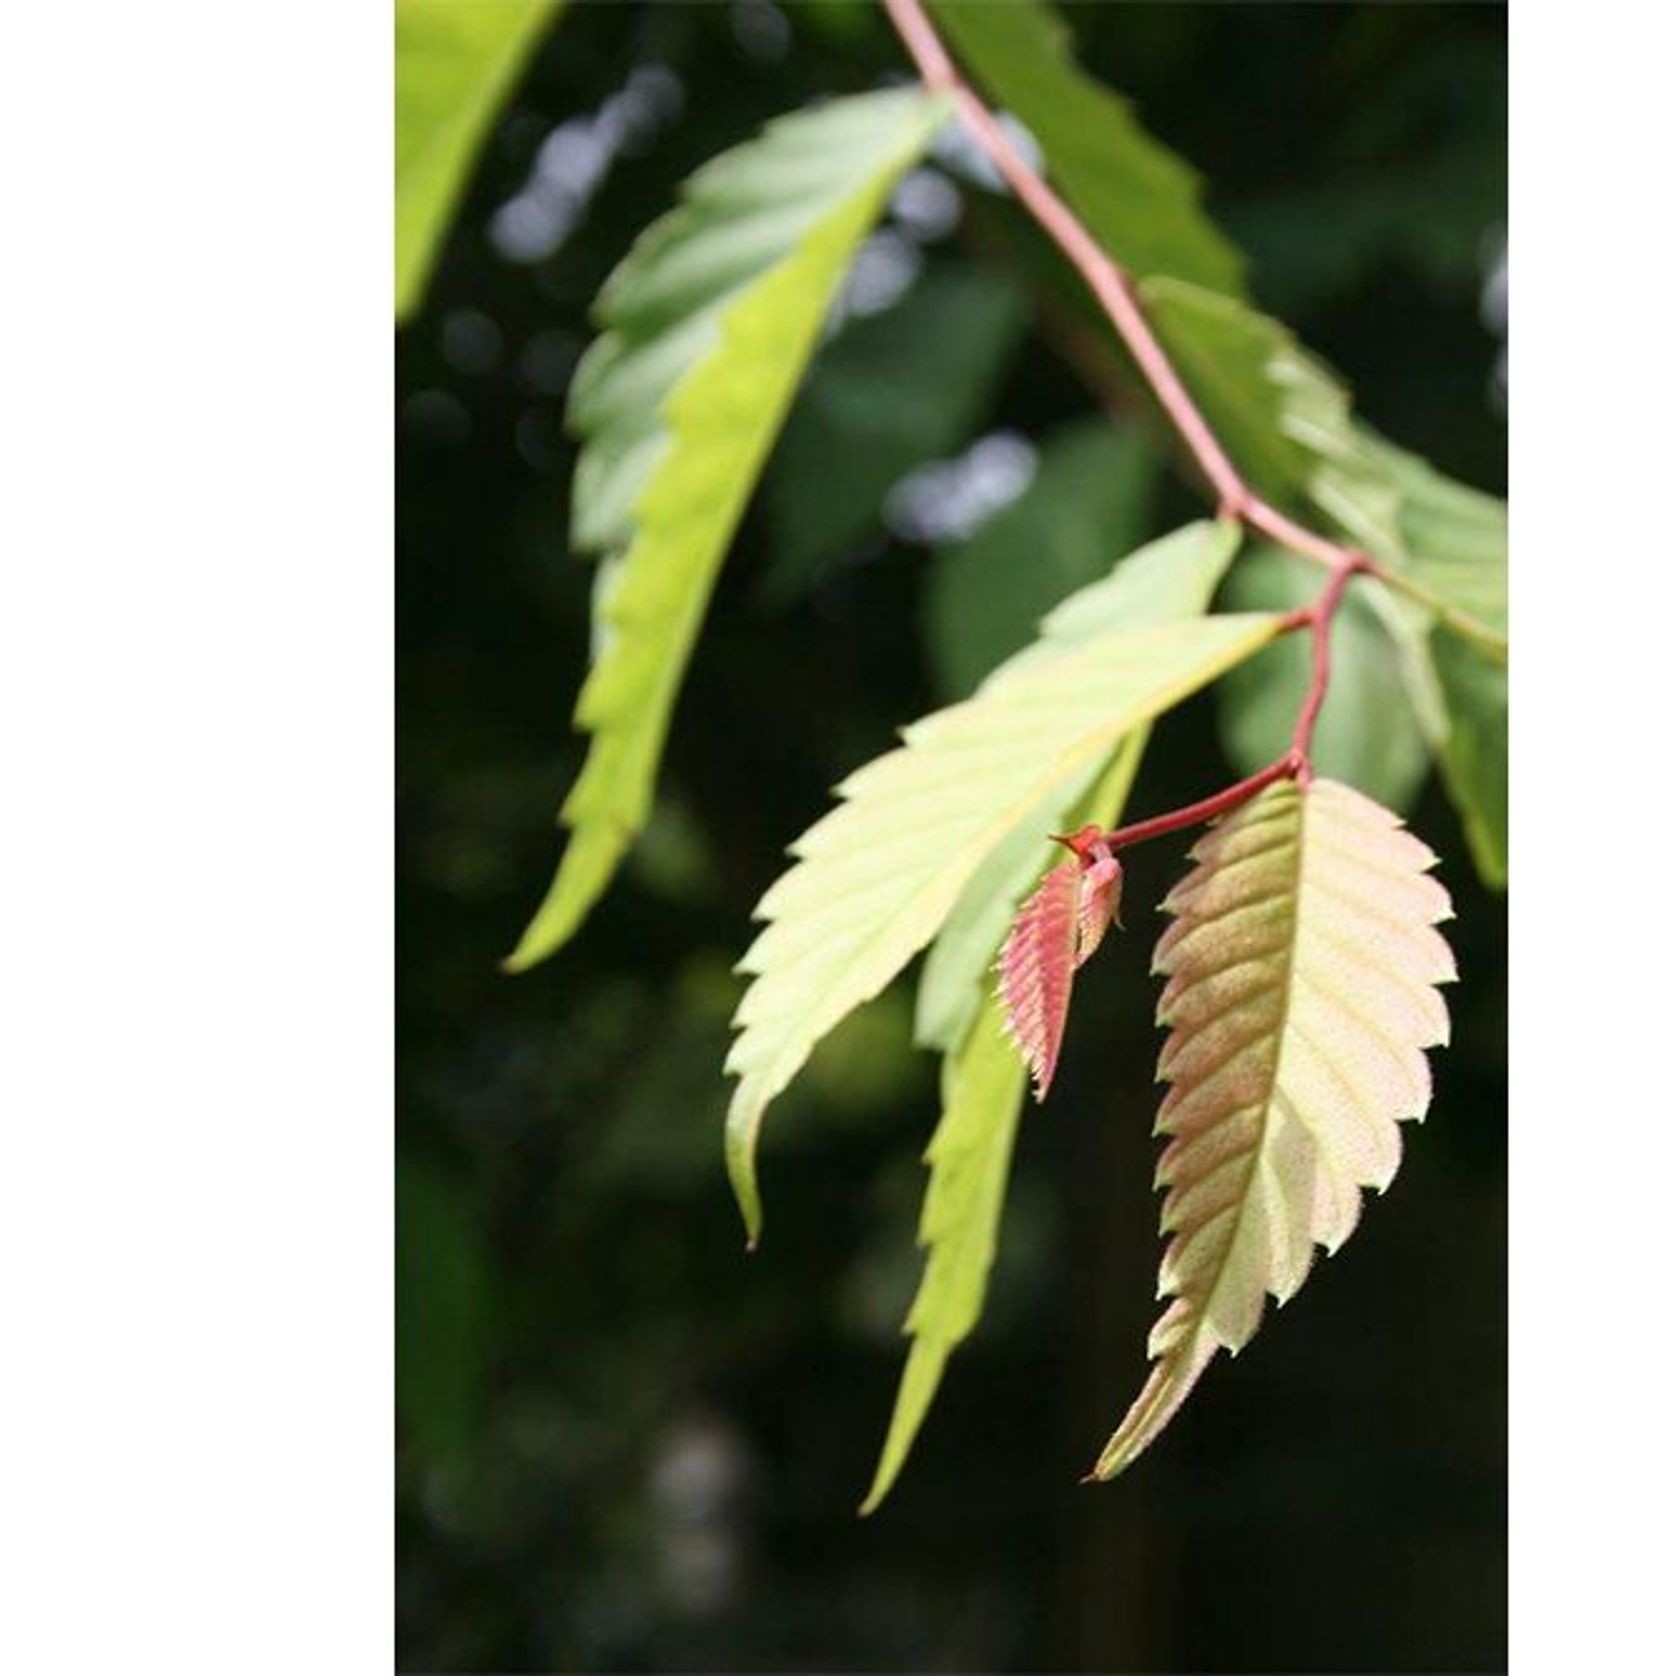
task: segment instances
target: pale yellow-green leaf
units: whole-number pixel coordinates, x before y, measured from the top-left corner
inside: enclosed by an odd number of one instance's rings
[[[863,1512],[873,1512],[894,1485],[937,1391],[950,1354],[973,1331],[981,1314],[998,1238],[1008,1164],[1026,1090],[1024,1059],[1006,1036],[993,989],[984,990],[1014,905],[1053,860],[1029,819],[1007,841],[1022,833],[1032,841],[1030,875],[999,887],[1007,910],[976,972],[965,979],[971,1003],[961,1014],[963,1035],[948,1042],[943,1064],[943,1115],[926,1156],[932,1172],[918,1236],[930,1255],[904,1330],[913,1337],[883,1450]],[[1151,729],[1142,726],[1123,738],[1093,789],[1061,824],[1072,829],[1090,820],[1109,827],[1118,822]],[[963,893],[963,906],[990,869],[993,856]],[[957,982],[952,964],[944,982]]]
[[[559,10],[563,0],[396,0],[395,15],[395,310],[398,323],[416,308],[472,165],[488,129],[526,57]]]
[[[964,1038],[981,1003],[985,976],[1003,942],[1016,907],[1052,861],[1064,855],[1047,841],[1047,834],[1080,825],[1071,812],[1101,769],[1093,764],[1071,784],[1056,789],[995,848],[967,885],[928,953],[918,992],[915,1032],[921,1045],[952,1048]],[[996,674],[1119,629],[1135,630],[1203,614],[1240,544],[1239,525],[1202,519],[1143,546],[1120,560],[1108,575],[1066,597],[1042,622],[1038,640],[1000,666]],[[1147,729],[1139,729],[1112,760],[1107,773],[1127,764],[1119,785],[1108,785],[1097,806],[1121,805],[1146,742]],[[1082,819],[1106,819],[1096,812]]]
[[[607,330],[577,370],[570,417],[586,440],[577,471],[572,519],[576,543],[606,551],[608,571],[596,596],[596,654],[579,702],[576,721],[593,735],[586,764],[561,813],[573,833],[553,885],[506,965],[519,971],[550,955],[569,937],[598,897],[649,813],[656,772],[676,695],[722,561],[845,270],[895,183],[921,152],[946,113],[942,100],[898,90],[840,100],[772,123],[762,137],[712,162],[690,180],[685,203],[649,230],[606,285],[598,309]]]
[[[753,1152],[763,1112],[801,1067],[815,1043],[854,1007],[878,993],[935,934],[985,856],[1045,797],[1105,758],[1119,739],[1209,682],[1274,637],[1281,620],[1270,613],[1207,618],[1100,637],[1054,658],[1029,658],[991,680],[971,699],[928,716],[905,730],[904,745],[866,765],[837,788],[843,801],[792,846],[798,862],[770,888],[755,913],[767,922],[740,965],[754,977],[734,1021],[740,1032],[727,1067],[740,1078],[728,1116],[726,1157],[751,1239],[761,1226]]]
[[[1391,813],[1346,786],[1316,778],[1307,788],[1277,783],[1214,827],[1192,851],[1197,865],[1163,905],[1175,918],[1158,945],[1154,968],[1167,976],[1158,1016],[1170,1029],[1158,1073],[1170,1085],[1156,1127],[1170,1138],[1159,1163],[1156,1184],[1167,1189],[1161,1220],[1168,1242],[1158,1292],[1171,1300],[1149,1339],[1150,1377],[1095,1465],[1093,1477],[1110,1478],[1128,1466],[1168,1424],[1218,1349],[1238,1352],[1256,1334],[1268,1294],[1285,1303],[1303,1285],[1317,1245],[1336,1252],[1358,1223],[1363,1188],[1387,1189],[1400,1163],[1399,1122],[1424,1116],[1432,1091],[1425,1049],[1448,1041],[1448,1014],[1436,986],[1455,977],[1453,958],[1434,925],[1451,914],[1448,894],[1428,872],[1436,859]]]
[[[943,1114],[925,1156],[932,1172],[919,1227],[919,1241],[931,1254],[905,1326],[913,1338],[876,1475],[861,1511],[869,1514],[880,1504],[898,1475],[936,1391],[950,1353],[977,1325],[994,1259],[1009,1166],[1023,1102],[1025,1067],[1016,1049],[1003,1034],[999,1012],[993,1002],[972,1021],[965,1044],[945,1058],[942,1082]]]

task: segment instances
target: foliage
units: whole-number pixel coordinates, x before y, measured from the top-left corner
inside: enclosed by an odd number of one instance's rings
[[[410,316],[420,301],[442,237],[457,204],[479,145],[527,54],[561,8],[564,0],[499,0],[464,6],[457,0],[395,0],[396,89],[395,178],[395,311],[398,322]]]
[[[773,124],[760,140],[718,159],[690,181],[686,203],[647,233],[604,288],[597,313],[607,329],[578,370],[571,394],[570,417],[588,441],[577,467],[573,522],[575,544],[607,553],[597,587],[595,660],[577,708],[577,721],[594,735],[589,760],[562,813],[573,834],[554,884],[506,965],[520,971],[561,947],[601,892],[649,812],[656,767],[680,680],[721,562],[848,261],[893,185],[920,152],[943,114],[941,104],[916,92],[891,92],[841,101]]]
[[[1165,1315],[1150,1341],[1156,1367],[1095,1469],[1112,1477],[1159,1435],[1219,1347],[1237,1352],[1257,1329],[1266,1295],[1292,1296],[1319,1242],[1334,1251],[1356,1224],[1362,1188],[1390,1185],[1400,1120],[1422,1116],[1430,1090],[1423,1052],[1448,1034],[1437,986],[1454,972],[1434,925],[1450,908],[1425,849],[1382,804],[1407,811],[1435,760],[1484,879],[1506,884],[1506,508],[1388,443],[1354,414],[1345,384],[1289,330],[1244,300],[1243,260],[1201,210],[1198,179],[1075,60],[1052,8],[1028,3],[931,8],[976,85],[1018,116],[1079,222],[1132,275],[1145,318],[1249,488],[1345,556],[1328,579],[1266,540],[1246,548],[1235,517],[1191,524],[1089,581],[1148,529],[1155,456],[1138,428],[1084,417],[1041,440],[1035,480],[1011,506],[932,556],[925,614],[934,670],[953,703],[907,726],[902,744],[850,772],[760,903],[727,1067],[738,1079],[726,1120],[727,1162],[752,1244],[762,1227],[755,1149],[763,1118],[828,1036],[923,951],[915,1037],[942,1054],[942,1104],[919,1234],[929,1258],[906,1325],[912,1342],[868,1510],[895,1482],[952,1353],[977,1327],[995,1261],[1027,1070],[1001,1035],[1008,1024],[1045,1095],[1064,1042],[1073,978],[1115,909],[1119,847],[1214,817],[1158,949],[1164,1048]],[[881,506],[907,470],[959,446],[994,403],[1028,315],[1018,275],[941,264],[883,313],[843,320],[844,275],[906,173],[928,153],[954,107],[943,95],[895,90],[834,98],[776,121],[692,175],[680,205],[645,232],[599,294],[599,336],[569,384],[569,420],[583,443],[572,486],[572,545],[604,556],[594,594],[593,662],[577,711],[589,758],[562,812],[571,834],[555,883],[507,965],[528,969],[572,937],[648,821],[671,713],[721,568],[766,470],[767,598],[784,606],[879,526]],[[454,95],[413,74],[447,150],[402,178],[417,181],[398,312],[417,297],[426,256],[488,116],[542,19],[532,15],[492,53],[460,54]],[[1129,829],[1115,828],[1155,721],[1213,684],[1234,768],[1270,781]],[[1143,383],[1127,339],[1121,373],[1168,426],[1180,416]],[[1082,822],[1091,847],[1055,864],[1045,835]],[[828,494],[822,475],[842,456],[850,496]]]

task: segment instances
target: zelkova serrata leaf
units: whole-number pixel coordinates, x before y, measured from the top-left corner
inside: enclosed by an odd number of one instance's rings
[[[718,158],[691,177],[683,204],[647,231],[608,282],[596,310],[607,330],[585,357],[572,386],[569,418],[584,440],[573,489],[573,538],[577,547],[604,551],[607,563],[595,595],[595,658],[578,703],[576,721],[593,735],[585,765],[561,812],[572,834],[551,889],[506,964],[513,971],[529,967],[561,947],[597,899],[649,813],[656,772],[677,692],[723,558],[849,261],[896,182],[921,152],[947,112],[943,100],[914,91],[894,90],[839,100],[771,123],[761,137]]]
[[[998,993],[1003,1005],[1007,1030],[1031,1070],[1037,1102],[1044,1101],[1057,1064],[1069,1008],[1075,971],[1093,954],[1118,912],[1122,879],[1121,864],[1102,842],[1098,825],[1091,825],[1064,841],[1073,851],[1072,858],[1050,869],[1017,914],[998,963]]]
[[[415,312],[480,148],[502,104],[532,50],[562,7],[563,0],[499,0],[498,4],[464,4],[459,0],[397,0],[395,15],[395,315],[399,325]]]
[[[755,914],[768,922],[740,963],[754,978],[733,1021],[740,1032],[726,1066],[741,1078],[730,1105],[727,1129],[728,1167],[751,1239],[757,1238],[761,1215],[755,1168],[755,1142],[767,1104],[790,1082],[816,1043],[855,1006],[877,994],[936,933],[979,865],[1033,807],[1107,756],[1121,738],[1217,677],[1281,631],[1282,619],[1270,613],[1211,617],[1100,637],[1061,655],[1021,658],[969,700],[934,713],[906,729],[903,746],[863,766],[837,789],[844,801],[795,841],[796,864],[765,894]]]
[[[1170,1029],[1158,1073],[1169,1085],[1156,1128],[1169,1137],[1155,1179],[1167,1192],[1160,1221],[1168,1240],[1158,1291],[1172,1299],[1148,1341],[1155,1367],[1094,1468],[1093,1477],[1110,1478],[1128,1466],[1167,1426],[1218,1349],[1238,1352],[1258,1331],[1267,1294],[1284,1303],[1302,1287],[1318,1243],[1334,1253],[1358,1223],[1363,1188],[1388,1188],[1400,1161],[1399,1121],[1422,1118],[1432,1093],[1425,1049],[1448,1041],[1448,1016],[1437,986],[1455,977],[1454,958],[1434,926],[1451,915],[1448,894],[1428,873],[1436,858],[1391,813],[1342,784],[1316,778],[1306,787],[1280,781],[1212,828],[1192,851],[1196,866],[1163,905],[1175,917],[1158,944],[1153,966],[1167,977],[1158,1016]]]

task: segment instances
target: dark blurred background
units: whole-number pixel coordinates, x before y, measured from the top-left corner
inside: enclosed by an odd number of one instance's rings
[[[1131,926],[1082,987],[1051,1106],[1027,1112],[986,1320],[957,1356],[900,1485],[878,1516],[856,1519],[899,1377],[936,1062],[909,1045],[912,990],[905,980],[838,1032],[776,1109],[764,1143],[767,1239],[749,1260],[721,1168],[722,1062],[751,907],[841,774],[890,744],[893,728],[969,685],[961,647],[1019,638],[1039,608],[1200,505],[1137,434],[1099,421],[1098,374],[1066,360],[1076,334],[1032,305],[1018,223],[949,156],[915,176],[867,256],[725,572],[674,722],[654,827],[575,944],[527,978],[497,973],[557,858],[553,813],[582,756],[568,716],[585,666],[590,568],[568,551],[564,395],[601,279],[693,167],[803,101],[902,74],[894,39],[866,5],[573,4],[533,60],[487,146],[421,312],[398,338],[398,1661],[404,1670],[1488,1670],[1505,1666],[1505,911],[1475,883],[1451,808],[1428,780],[1412,812],[1457,900],[1455,1046],[1436,1057],[1438,1097],[1389,1196],[1238,1361],[1219,1360],[1165,1440],[1114,1486],[1077,1484],[1142,1379],[1157,1260],[1150,911],[1182,864],[1170,842],[1135,852],[1126,898]],[[1340,368],[1377,426],[1474,485],[1505,490],[1505,15],[1498,6],[1106,5],[1068,7],[1084,59],[1207,176],[1212,211],[1252,257],[1252,292]],[[1139,816],[1226,781],[1212,704],[1200,700],[1159,728],[1129,808]],[[966,538],[1035,472],[1065,474],[1058,491]],[[952,337],[959,366],[929,365]]]

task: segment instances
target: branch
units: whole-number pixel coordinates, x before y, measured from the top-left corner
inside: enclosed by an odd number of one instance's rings
[[[954,65],[919,0],[881,0],[929,90],[949,93],[979,147],[1033,218],[1076,269],[1125,344],[1168,419],[1215,492],[1220,516],[1231,516],[1288,549],[1327,565],[1330,573],[1318,600],[1289,619],[1286,629],[1309,627],[1312,639],[1312,672],[1289,750],[1268,767],[1220,793],[1179,810],[1111,832],[1105,840],[1114,849],[1215,818],[1282,777],[1294,777],[1307,784],[1311,774],[1310,751],[1315,726],[1330,680],[1330,626],[1350,580],[1357,574],[1385,575],[1366,554],[1308,530],[1257,495],[1232,463],[1181,380],[1136,300],[1129,276],[1098,244],[1066,203],[1036,173]]]

